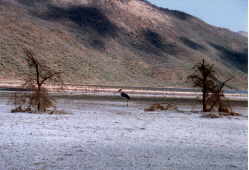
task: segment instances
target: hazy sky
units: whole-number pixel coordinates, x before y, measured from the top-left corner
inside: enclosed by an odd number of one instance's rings
[[[237,31],[247,31],[248,27],[248,0],[147,0],[150,1],[150,2],[159,6],[171,9],[175,9],[180,10],[193,15],[201,19],[210,24],[222,27],[229,28],[230,30]]]

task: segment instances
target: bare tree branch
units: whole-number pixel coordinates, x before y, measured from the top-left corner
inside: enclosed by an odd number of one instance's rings
[[[48,82],[51,83],[57,84],[58,82],[63,88],[63,81],[61,77],[62,72],[56,71],[50,68],[43,63],[43,64],[37,59],[32,51],[28,49],[24,49],[24,52],[26,56],[25,59],[28,65],[29,69],[29,73],[26,73],[23,79],[25,83],[22,85],[26,88],[30,88],[32,92],[28,98],[29,100],[29,105],[32,109],[36,109],[38,112],[45,111],[50,107],[53,106],[54,102],[52,98],[48,96],[48,91],[44,86],[44,84]],[[23,96],[26,97],[27,99],[27,96]]]

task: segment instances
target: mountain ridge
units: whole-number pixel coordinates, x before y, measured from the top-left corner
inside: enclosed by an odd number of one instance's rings
[[[248,32],[244,31],[239,31],[238,33],[243,36],[246,37],[248,37]]]

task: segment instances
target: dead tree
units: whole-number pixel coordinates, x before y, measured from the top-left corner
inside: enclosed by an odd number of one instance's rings
[[[63,81],[61,76],[62,72],[53,70],[45,64],[41,62],[37,59],[32,51],[28,49],[24,49],[24,52],[26,56],[25,59],[27,63],[29,68],[29,73],[24,74],[24,82],[23,87],[27,88],[31,90],[31,95],[27,98],[29,98],[29,108],[34,109],[39,112],[45,112],[48,108],[53,106],[54,105],[54,101],[49,97],[48,92],[45,86],[43,86],[47,83],[49,83],[60,84],[62,88],[63,86]]]
[[[218,80],[216,80],[216,85],[213,91],[209,96],[207,100],[207,105],[209,106],[208,111],[213,111],[216,106],[218,112],[232,112],[231,106],[226,102],[223,88],[228,85],[226,83],[232,79],[230,78],[226,80],[222,82],[221,82]]]
[[[207,99],[210,92],[211,94],[214,90],[216,86],[216,82],[215,81],[216,77],[215,75],[215,71],[212,65],[205,63],[205,61],[203,58],[202,62],[196,64],[193,68],[194,72],[190,75],[189,74],[188,79],[192,81],[193,85],[193,87],[196,87],[201,88],[202,94],[202,108],[203,112],[207,112],[208,111],[207,104]]]

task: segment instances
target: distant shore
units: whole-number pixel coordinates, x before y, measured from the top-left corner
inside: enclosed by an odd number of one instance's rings
[[[178,101],[186,100],[191,101],[196,100],[201,98],[201,93],[199,89],[183,88],[175,88],[171,87],[167,88],[161,88],[139,87],[133,87],[111,86],[87,85],[79,85],[65,84],[62,91],[60,86],[46,86],[49,90],[52,95],[59,97],[71,97],[75,98],[79,97],[83,98],[87,97],[96,98],[107,98],[118,99],[119,95],[118,90],[121,89],[127,93],[135,100],[146,100],[161,101],[166,99],[168,100],[172,99],[173,100],[180,100]],[[246,90],[225,90],[225,94],[228,99],[234,102],[243,102],[243,105],[247,105],[248,98],[248,94]],[[2,95],[6,94],[6,95],[17,92],[24,92],[30,90],[22,88],[22,82],[13,82],[11,83],[0,83],[0,92]]]

